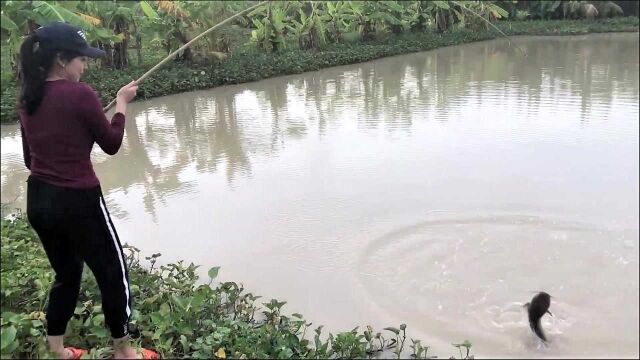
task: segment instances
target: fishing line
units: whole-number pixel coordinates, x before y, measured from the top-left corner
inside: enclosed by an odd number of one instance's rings
[[[462,5],[459,7],[473,14],[485,22],[496,30],[506,38],[509,43],[509,44],[513,44],[516,48],[520,50],[524,56],[528,56],[527,55],[526,51],[519,46],[507,35],[501,30],[496,26],[486,19],[479,14],[466,7]]]

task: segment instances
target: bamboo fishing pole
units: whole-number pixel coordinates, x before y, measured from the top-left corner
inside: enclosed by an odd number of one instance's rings
[[[172,59],[181,51],[187,48],[196,41],[207,34],[232,20],[261,6],[267,3],[269,1],[263,1],[261,2],[241,11],[230,17],[222,21],[211,27],[194,38],[170,54],[156,65],[145,73],[139,78],[135,81],[138,85],[151,74],[167,62]],[[115,97],[106,107],[104,107],[103,111],[106,112],[117,102]]]
[[[509,43],[509,44],[513,44],[517,49],[521,51],[524,56],[526,57],[527,55],[526,51],[519,46],[513,41],[512,42],[511,38],[496,26],[476,12],[462,5],[459,7],[467,11],[468,11],[476,16],[492,27],[505,37]]]

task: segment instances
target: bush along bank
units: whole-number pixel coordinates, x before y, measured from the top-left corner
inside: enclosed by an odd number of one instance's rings
[[[318,51],[292,49],[274,53],[261,52],[255,49],[246,47],[237,49],[221,62],[208,65],[173,63],[158,70],[141,84],[138,91],[138,99],[145,99],[188,91],[205,89],[223,85],[249,82],[280,75],[296,74],[334,66],[358,63],[384,57],[434,49],[440,47],[491,39],[503,36],[493,29],[481,31],[459,30],[441,34],[431,32],[419,33],[408,33],[397,35],[386,35],[372,41],[330,45]],[[557,20],[535,21],[498,22],[494,24],[508,35],[572,35],[603,32],[636,32],[639,28],[639,21],[637,17],[628,17],[602,20]],[[148,68],[131,67],[123,70],[97,69],[88,70],[83,79],[96,90],[104,104],[112,100],[120,87],[143,74]],[[5,123],[15,122],[18,118],[15,110],[17,91],[17,82],[8,80],[2,87],[2,97],[0,111],[0,120]]]
[[[369,326],[335,334],[322,334],[322,326],[314,327],[299,314],[286,315],[282,310],[285,303],[274,299],[267,302],[259,301],[260,297],[245,291],[241,285],[233,282],[214,283],[219,269],[214,267],[208,271],[209,283],[198,282],[197,266],[180,262],[157,266],[158,253],[144,258],[144,267],[141,262],[139,249],[125,245],[134,307],[131,318],[131,333],[137,345],[155,349],[164,358],[297,358],[314,359],[337,358],[430,358],[429,347],[407,336],[406,326],[388,327],[377,333]],[[53,274],[37,237],[24,218],[19,213],[10,220],[2,219],[1,264],[1,358],[53,358],[47,351],[45,310],[48,288],[53,280]],[[89,349],[88,358],[103,358],[111,356],[110,336],[105,326],[97,284],[90,272],[84,271],[79,302],[67,329],[66,344]],[[463,358],[472,358],[469,352],[471,344],[467,341],[453,345],[451,352]]]

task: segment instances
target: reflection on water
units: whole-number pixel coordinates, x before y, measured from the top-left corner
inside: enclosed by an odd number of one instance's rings
[[[147,212],[154,213],[155,202],[162,202],[169,194],[193,191],[193,178],[190,174],[223,170],[231,189],[236,177],[251,176],[251,158],[277,156],[287,142],[314,135],[325,136],[329,126],[344,126],[344,118],[352,120],[359,130],[370,131],[383,127],[385,132],[411,132],[414,121],[462,120],[466,105],[481,106],[485,102],[498,103],[495,112],[516,111],[533,119],[563,112],[574,112],[578,103],[581,122],[602,120],[611,111],[623,112],[630,118],[637,109],[632,100],[638,97],[637,47],[632,46],[635,34],[620,35],[593,35],[570,38],[520,38],[527,47],[528,58],[519,57],[505,42],[494,41],[442,49],[437,51],[384,59],[370,63],[342,67],[248,84],[170,96],[136,103],[130,106],[127,127],[123,151],[116,157],[110,158],[96,151],[94,158],[103,183],[109,183],[110,190],[121,189],[125,192],[132,186],[143,185]],[[15,126],[3,126],[2,200],[6,202],[23,193],[21,152]]]
[[[410,328],[446,352],[450,338],[433,337],[440,331],[450,337],[483,339],[476,348],[485,354],[524,355],[537,351],[531,347],[513,345],[527,339],[526,324],[510,309],[539,286],[559,294],[568,319],[554,323],[556,336],[569,335],[547,354],[637,354],[638,342],[638,276],[588,283],[595,275],[570,262],[577,257],[592,259],[603,252],[614,261],[602,263],[602,274],[624,277],[625,271],[638,267],[638,33],[558,37],[519,37],[527,58],[501,40],[470,44],[297,75],[141,101],[130,105],[123,148],[114,158],[94,151],[93,160],[123,239],[149,252],[163,251],[167,260],[182,258],[207,266],[222,265],[224,274],[265,295],[286,298],[293,308],[332,327],[348,328],[366,323],[379,326],[406,320]],[[24,203],[26,177],[17,126],[2,126],[2,202]],[[590,284],[598,292],[624,285],[625,296],[591,305],[606,313],[628,306],[629,313],[612,315],[608,325],[590,323],[589,331],[604,340],[597,341],[577,329],[587,320],[579,298]],[[553,246],[560,224],[577,221],[598,229],[581,236],[570,233],[554,257],[530,257],[528,266],[548,269],[535,279],[519,260],[537,241]],[[459,223],[453,227],[424,229],[418,225],[445,216],[458,219],[499,214],[513,220],[522,215],[541,217],[542,228],[490,226]],[[466,289],[447,284],[442,271],[450,271]],[[416,230],[401,238],[382,236],[407,228]],[[463,301],[457,300],[454,289],[471,291]],[[502,331],[505,322],[523,332]],[[494,283],[503,271],[510,272],[501,283]],[[401,302],[406,310],[391,310]],[[437,266],[427,259],[440,257]],[[601,245],[587,246],[584,239]],[[438,268],[448,262],[450,270]]]

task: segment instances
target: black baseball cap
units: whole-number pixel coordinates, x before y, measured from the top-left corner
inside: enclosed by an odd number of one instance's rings
[[[48,50],[64,50],[73,51],[92,58],[97,58],[105,56],[106,52],[100,49],[92,47],[87,43],[84,31],[80,28],[70,24],[62,22],[53,22],[37,29],[35,32],[39,40],[39,46]]]

